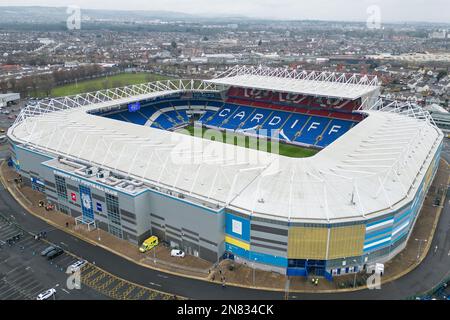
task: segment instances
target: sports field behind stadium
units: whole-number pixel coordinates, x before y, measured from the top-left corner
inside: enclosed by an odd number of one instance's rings
[[[286,156],[296,158],[303,158],[312,156],[316,154],[319,150],[310,149],[294,145],[287,144],[283,143],[279,143],[279,155]],[[257,149],[254,147],[259,145],[263,140],[259,140],[257,144],[255,141],[257,138],[253,137],[245,136],[245,147],[250,148]],[[185,134],[187,130],[191,136],[194,136],[194,125],[189,125],[177,131]],[[227,143],[225,136],[225,132],[204,128],[202,128],[202,137],[205,137],[205,133],[207,130],[213,131],[217,133],[222,135],[222,142]],[[271,142],[267,140],[267,149],[260,147],[259,150],[267,150],[267,152],[271,152]],[[237,137],[243,136],[234,132],[235,137],[233,140],[233,144],[236,145],[237,143]],[[211,138],[212,141],[216,139]],[[252,143],[249,142],[252,141]]]
[[[169,79],[169,77],[161,76],[161,75],[142,72],[137,73],[124,73],[105,77],[101,77],[94,79],[81,81],[56,87],[51,90],[51,96],[54,97],[68,96],[110,88],[118,87],[155,81]],[[34,96],[42,98],[45,97],[45,93],[40,91]]]

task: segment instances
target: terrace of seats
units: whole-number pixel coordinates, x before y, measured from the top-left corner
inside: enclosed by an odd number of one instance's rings
[[[360,114],[349,114],[326,110],[311,109],[298,107],[274,105],[258,101],[252,101],[251,105],[243,100],[231,98],[226,102],[202,100],[180,100],[151,102],[142,102],[140,111],[132,112],[126,110],[103,115],[109,118],[152,127],[165,130],[170,130],[188,125],[193,114],[197,114],[201,123],[207,127],[238,132],[245,134],[265,136],[276,138],[288,143],[324,148],[348,131],[362,119]]]

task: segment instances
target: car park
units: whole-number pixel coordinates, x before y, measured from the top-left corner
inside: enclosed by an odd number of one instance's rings
[[[171,252],[171,256],[174,257],[179,257],[181,258],[185,257],[185,253],[181,250],[177,249],[172,249]]]
[[[36,298],[36,300],[48,300],[50,298],[55,296],[56,290],[53,288],[51,288],[39,294]]]

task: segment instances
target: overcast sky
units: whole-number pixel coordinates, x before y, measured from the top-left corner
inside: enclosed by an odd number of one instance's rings
[[[293,19],[345,20],[358,21],[366,21],[368,16],[367,9],[374,4],[379,7],[382,21],[390,22],[407,21],[450,22],[450,0],[125,0],[10,0],[0,0],[0,5],[26,5],[59,6],[77,5],[82,8],[101,9],[134,10],[161,10],[200,14],[209,14],[242,15],[260,18]]]

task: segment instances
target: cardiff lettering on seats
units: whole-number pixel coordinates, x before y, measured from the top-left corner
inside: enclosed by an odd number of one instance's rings
[[[333,133],[338,133],[342,127],[343,126],[337,125],[333,125],[329,131],[328,134],[331,135]]]

